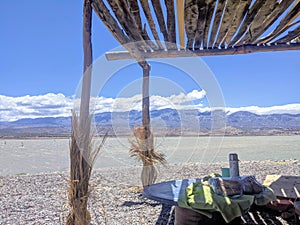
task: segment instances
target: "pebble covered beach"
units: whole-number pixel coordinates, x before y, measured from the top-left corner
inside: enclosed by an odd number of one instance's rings
[[[141,184],[140,179],[141,167],[136,166],[134,167],[106,168],[94,170],[91,179],[90,186],[91,191],[89,199],[89,209],[92,219],[91,224],[168,224],[174,224],[174,207],[166,205],[144,198],[141,193]],[[67,197],[69,172],[61,172],[47,173],[30,175],[22,174],[10,176],[0,176],[0,225],[43,224],[64,224],[69,210]],[[263,182],[266,176],[271,174],[300,176],[300,161],[296,160],[288,160],[284,161],[252,161],[240,163],[240,175],[255,175],[258,181]],[[220,173],[220,167],[228,167],[228,163],[215,163],[211,164],[197,163],[187,163],[185,164],[172,164],[165,167],[159,166],[159,173],[158,182],[178,179],[195,178],[200,178],[214,172]],[[288,219],[282,219],[281,213],[270,210],[261,210],[256,208],[251,210],[243,216],[241,224],[273,224],[290,225],[297,224],[295,216]]]

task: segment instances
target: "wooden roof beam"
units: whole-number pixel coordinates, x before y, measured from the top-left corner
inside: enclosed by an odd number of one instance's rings
[[[226,0],[219,0],[218,3],[215,15],[211,32],[210,36],[209,45],[207,46],[214,47],[214,43],[216,40],[215,41],[221,22],[222,16],[226,6]]]
[[[129,9],[131,13],[133,16],[135,22],[137,26],[138,30],[141,34],[146,43],[154,50],[158,50],[159,49],[151,40],[145,27],[143,27],[141,18],[140,13],[139,5],[138,4],[137,0],[130,0],[128,1],[129,5]],[[160,43],[159,41],[158,46],[160,46],[159,43]]]
[[[138,28],[129,10],[129,6],[127,1],[123,0],[107,0],[107,1],[119,22],[124,29],[131,41],[135,41],[139,42],[138,45],[139,49],[148,50],[149,48],[138,29]]]
[[[176,40],[176,26],[175,11],[174,0],[164,0],[167,11],[167,22],[168,36],[169,42],[171,42],[173,46],[174,43],[174,48],[177,49]]]
[[[185,21],[185,28],[187,37],[187,41],[186,48],[190,50],[193,50],[194,43],[196,31],[197,29],[197,24],[199,13],[198,5],[196,3],[195,5],[195,0],[186,0],[185,3],[185,13],[184,17]]]
[[[220,49],[216,48],[212,49],[207,49],[190,51],[186,50],[174,50],[164,51],[144,52],[140,52],[141,57],[146,59],[149,58],[172,58],[187,57],[210,56],[232,55],[241,54],[245,54],[263,52],[273,52],[277,51],[296,50],[300,50],[300,43],[296,43],[294,44],[284,44],[264,45],[266,46],[260,45],[261,46],[253,45],[245,45],[239,46],[232,48]],[[107,52],[106,55],[107,60],[113,60],[132,59],[132,55],[126,51],[120,52]]]
[[[226,4],[225,9],[224,16],[223,16],[220,29],[218,33],[218,37],[215,44],[216,44],[216,48],[217,47],[221,44],[223,48],[225,40],[225,39],[232,25],[232,23],[236,14],[236,11],[239,5],[240,0],[228,0]]]
[[[184,7],[185,1],[183,0],[178,0],[176,1],[177,9],[178,25],[179,38],[180,44],[180,49],[184,49],[185,47],[185,40],[184,25]]]
[[[256,0],[253,5],[248,11],[242,24],[237,33],[231,42],[232,45],[240,45],[238,42],[248,30],[251,24],[259,11],[263,6],[266,2],[268,0]]]
[[[141,61],[145,60],[141,57],[139,49],[138,48],[135,43],[130,42],[130,40],[119,26],[118,22],[115,19],[110,13],[109,9],[106,6],[102,0],[94,0],[91,4],[95,12],[108,29],[112,34],[119,42],[122,45],[127,49],[129,54],[131,54],[131,58],[135,58],[137,61]]]
[[[151,1],[153,6],[154,10],[157,20],[160,30],[160,31],[163,35],[165,44],[167,48],[170,47],[169,44],[168,34],[165,23],[164,16],[162,10],[161,5],[159,0],[153,0]],[[148,0],[140,0],[141,4],[148,5],[149,8]]]
[[[233,43],[231,41],[234,36],[242,22],[245,16],[246,15],[252,0],[240,0],[239,4],[236,9],[236,12],[233,19],[232,18],[232,23],[230,27],[226,36],[225,41],[228,45],[228,46],[232,46]]]
[[[270,2],[266,2],[262,9],[258,11],[257,15],[256,16],[251,24],[247,33],[243,38],[238,44],[248,43],[249,44],[261,44],[261,43],[265,44],[269,42],[268,40],[262,42],[262,39],[258,39],[263,33],[267,31],[272,24],[281,16],[284,12],[295,0],[286,0],[279,2],[276,0],[270,0]],[[284,19],[279,23],[286,25],[288,21],[284,21]],[[293,11],[299,11],[299,5],[297,10],[291,10]],[[297,0],[298,2],[299,4],[299,0]]]
[[[204,37],[205,31],[205,27],[207,20],[207,9],[208,11],[207,1],[197,1],[198,8],[199,12],[197,24],[197,28],[195,38],[194,48],[195,50],[201,48],[201,44],[203,46]]]
[[[281,38],[275,41],[277,43],[289,42],[299,37],[300,37],[300,26],[299,26],[293,30],[289,32],[288,33],[288,34]]]
[[[240,44],[248,43],[252,43],[254,41],[269,28],[270,24],[271,25],[269,20],[268,19],[274,10],[278,7],[279,3],[275,0],[267,0],[265,4],[263,6],[258,12],[254,19],[250,25],[248,31],[241,41],[240,40]]]
[[[204,33],[203,44],[203,48],[207,48],[209,47],[208,42],[209,35],[209,31],[213,17],[214,12],[216,3],[218,1],[212,0],[210,0],[207,4],[206,22],[205,24]]]
[[[142,6],[143,10],[149,25],[154,38],[156,41],[160,49],[162,49],[164,48],[160,41],[156,28],[156,26],[152,17],[151,14],[148,2],[147,0],[145,1],[146,0],[141,0],[140,2]]]
[[[125,35],[124,31],[120,28],[118,23],[115,19],[110,13],[109,9],[106,6],[102,0],[94,0],[91,4],[95,12],[101,20],[111,33],[121,45],[128,43],[131,40]]]
[[[280,22],[278,26],[266,37],[262,38],[262,39],[257,41],[257,43],[259,42],[266,43],[274,39],[284,32],[288,29],[289,29],[295,19],[299,16],[300,16],[300,0],[297,0],[292,8],[287,14]]]

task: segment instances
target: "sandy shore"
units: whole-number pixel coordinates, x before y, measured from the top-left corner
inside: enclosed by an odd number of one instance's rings
[[[174,224],[174,208],[145,198],[141,195],[140,178],[141,167],[123,167],[121,168],[110,168],[100,169],[93,171],[91,183],[91,193],[89,201],[89,207],[92,218],[92,224]],[[68,212],[67,193],[69,172],[57,172],[48,174],[25,175],[9,176],[0,177],[0,224],[63,224]],[[255,175],[258,180],[262,182],[267,174],[296,175],[300,176],[300,161],[294,160],[286,161],[240,162],[240,171],[241,175]],[[199,178],[214,172],[220,173],[220,167],[228,167],[228,163],[200,164],[189,163],[187,164],[173,164],[166,167],[159,167],[160,174],[158,182],[177,179],[192,178]],[[296,224],[294,217],[288,220],[281,219],[280,214],[278,214],[264,210],[253,209],[242,218],[242,224],[277,224],[287,225]]]

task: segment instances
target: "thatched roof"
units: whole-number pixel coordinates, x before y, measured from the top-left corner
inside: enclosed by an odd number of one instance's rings
[[[93,9],[117,40],[126,48],[129,52],[111,52],[106,54],[109,60],[133,57],[139,59],[158,57],[178,57],[196,55],[210,55],[241,54],[253,52],[278,51],[300,49],[300,0],[182,0],[131,0],[91,0]],[[133,42],[137,44],[125,45]]]

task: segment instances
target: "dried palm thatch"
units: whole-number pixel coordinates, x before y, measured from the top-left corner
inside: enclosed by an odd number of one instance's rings
[[[166,164],[165,154],[155,151],[154,146],[153,136],[151,132],[147,138],[146,136],[144,127],[138,126],[134,129],[134,140],[130,140],[131,146],[129,152],[130,157],[134,158],[143,162],[143,167],[141,177],[143,187],[148,186],[156,182],[157,174],[158,174],[157,169],[155,166],[156,163],[160,163],[164,165]]]
[[[140,61],[150,58],[167,58],[224,55],[245,54],[257,52],[263,52],[293,50],[300,50],[299,38],[300,32],[297,26],[300,16],[300,0],[294,0],[178,0],[135,0],[93,0],[92,6],[94,11],[114,36],[124,47],[127,51],[113,52],[107,52],[106,56],[108,60],[117,60],[133,58]],[[127,45],[132,41],[140,43],[136,45]]]
[[[70,209],[66,224],[69,225],[85,225],[90,224],[91,217],[89,212],[87,208],[87,204],[89,195],[89,182],[94,162],[99,152],[103,146],[106,139],[107,135],[104,136],[99,146],[95,148],[93,140],[94,133],[91,127],[91,116],[88,117],[84,123],[79,124],[77,115],[73,111],[72,118],[72,133],[70,147],[70,184],[68,196],[69,201]]]

